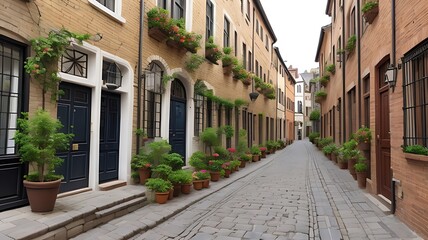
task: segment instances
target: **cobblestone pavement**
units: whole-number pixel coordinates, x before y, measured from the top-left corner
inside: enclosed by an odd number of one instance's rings
[[[195,203],[183,211],[154,228],[133,237],[134,240],[149,239],[303,239],[421,239],[394,216],[384,212],[367,197],[364,191],[358,189],[357,184],[347,170],[341,170],[325,157],[312,145],[308,141],[302,140],[290,145],[273,161],[249,175]]]

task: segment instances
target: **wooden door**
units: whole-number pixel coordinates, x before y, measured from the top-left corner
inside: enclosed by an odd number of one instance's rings
[[[183,158],[184,163],[185,163],[184,159],[186,159],[186,96],[184,87],[181,82],[176,78],[172,83],[171,89],[170,112],[169,140],[171,147],[173,152],[180,154]]]

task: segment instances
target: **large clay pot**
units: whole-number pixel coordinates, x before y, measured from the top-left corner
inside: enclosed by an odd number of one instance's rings
[[[180,195],[181,191],[181,184],[174,184],[173,187],[174,191],[173,189],[173,195],[174,197],[178,197]]]
[[[147,179],[150,178],[151,174],[151,170],[148,168],[140,168],[139,170],[140,184],[144,185]]]
[[[348,167],[348,161],[344,161],[340,159],[338,161],[338,165],[340,169],[347,169]]]
[[[219,180],[220,178],[220,172],[210,172],[211,180],[211,181],[215,182]]]
[[[358,187],[363,189],[366,188],[366,184],[367,172],[358,172],[356,173],[357,177]]]
[[[172,187],[169,191],[169,193],[168,200],[172,200],[173,198],[174,190]]]
[[[204,180],[194,180],[193,183],[193,188],[196,190],[201,190],[203,187]]]
[[[266,158],[266,151],[261,151],[261,158]]]
[[[181,187],[181,193],[185,194],[189,194],[191,190],[192,184],[192,183],[188,184],[182,184]]]
[[[53,210],[56,202],[57,196],[61,182],[61,179],[55,181],[45,182],[32,182],[25,180],[23,182],[25,187],[27,191],[28,198],[32,212],[49,212]]]
[[[357,177],[356,172],[354,166],[356,164],[357,160],[358,159],[352,158],[348,160],[348,169],[351,175],[353,176],[354,180],[357,180]]]
[[[205,179],[203,182],[203,188],[209,188],[210,179]]]
[[[155,195],[155,201],[160,204],[163,204],[167,202],[169,195],[169,191],[167,192],[162,192],[164,193],[158,192],[156,192]]]
[[[253,155],[252,157],[252,161],[255,162],[259,161],[260,159],[260,155]]]

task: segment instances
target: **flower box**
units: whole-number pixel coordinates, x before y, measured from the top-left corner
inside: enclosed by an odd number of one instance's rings
[[[149,28],[148,33],[149,36],[160,42],[161,42],[167,39],[168,37],[168,33],[158,27],[151,27],[153,28]]]
[[[183,52],[187,51],[180,43],[171,39],[168,39],[166,42],[166,43],[169,47],[174,48],[180,51],[185,51]]]
[[[231,65],[223,66],[223,73],[229,75],[232,71],[233,66],[230,64]]]
[[[362,14],[363,17],[367,23],[371,24],[374,20],[378,14],[379,10],[379,8],[380,7],[376,6],[366,12]]]
[[[212,63],[218,65],[217,60],[218,60],[215,56],[215,50],[213,49],[207,49],[206,47],[205,54],[206,59],[207,59]]]
[[[404,155],[406,159],[406,160],[411,161],[417,161],[428,162],[428,156],[424,155],[408,153],[404,153]]]

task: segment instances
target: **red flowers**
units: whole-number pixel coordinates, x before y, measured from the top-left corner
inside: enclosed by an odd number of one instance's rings
[[[260,147],[260,151],[266,151],[267,150],[266,147]]]
[[[211,155],[216,158],[220,156],[219,155],[218,153],[215,153]]]
[[[228,148],[227,150],[231,153],[235,153],[236,151],[236,149],[234,148]]]

